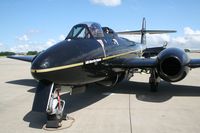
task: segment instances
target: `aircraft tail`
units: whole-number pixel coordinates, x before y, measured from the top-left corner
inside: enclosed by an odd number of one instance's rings
[[[147,45],[146,44],[146,19],[144,17],[142,23],[141,36],[141,44]]]
[[[147,19],[143,18],[142,25],[142,29],[140,30],[132,31],[128,31],[116,32],[117,34],[122,35],[141,35],[141,44],[147,45],[146,44],[146,36],[147,32],[149,34],[159,34],[170,33],[174,33],[177,31],[173,30],[146,30],[146,20]]]

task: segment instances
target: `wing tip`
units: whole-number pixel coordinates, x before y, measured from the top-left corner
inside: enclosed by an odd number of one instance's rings
[[[28,62],[32,62],[35,57],[36,56],[29,56],[15,55],[11,55],[6,57],[9,58],[19,60]]]

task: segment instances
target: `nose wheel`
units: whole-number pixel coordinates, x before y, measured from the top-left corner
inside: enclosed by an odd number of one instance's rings
[[[62,120],[66,120],[66,115],[63,113],[65,105],[65,101],[61,99],[60,94],[61,89],[58,87],[54,87],[49,96],[49,98],[46,111],[47,113],[47,121],[46,128],[58,128],[62,126],[61,124]]]

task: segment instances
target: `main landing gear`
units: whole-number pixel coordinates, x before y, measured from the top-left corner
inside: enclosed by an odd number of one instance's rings
[[[158,86],[160,82],[160,78],[157,73],[155,69],[152,69],[150,73],[151,74],[149,79],[150,89],[152,92],[156,92],[158,90]]]
[[[57,86],[53,86],[51,91],[49,95],[49,97],[46,110],[47,114],[47,121],[46,128],[58,128],[62,126],[61,124],[62,120],[66,120],[66,114],[63,113],[65,105],[65,101],[61,99],[60,94],[61,88]]]

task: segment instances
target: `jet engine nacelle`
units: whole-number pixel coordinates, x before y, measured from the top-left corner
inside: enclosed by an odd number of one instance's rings
[[[190,58],[188,56],[183,50],[176,48],[168,48],[159,53],[159,55],[157,57],[158,64],[157,67],[157,71],[159,76],[164,80],[170,82],[176,82],[181,80],[185,78],[189,71],[188,63],[190,62]]]

